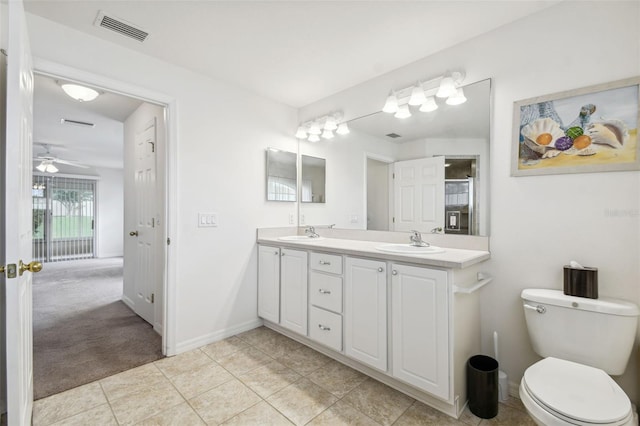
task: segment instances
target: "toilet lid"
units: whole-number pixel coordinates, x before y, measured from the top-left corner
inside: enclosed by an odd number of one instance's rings
[[[599,424],[613,423],[627,417],[632,408],[629,399],[624,392],[610,376],[602,370],[584,365],[564,360],[549,357],[538,362],[527,369],[524,374],[524,380],[528,389],[538,402],[544,405],[549,409],[569,418],[584,422]]]

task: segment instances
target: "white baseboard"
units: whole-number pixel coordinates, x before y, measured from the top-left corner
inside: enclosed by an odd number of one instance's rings
[[[135,305],[134,301],[130,299],[130,298],[123,294],[121,299],[131,310],[135,312]]]
[[[256,318],[256,319],[237,325],[221,330],[182,342],[176,344],[176,354],[179,354],[226,338],[261,326],[263,323],[262,319]]]
[[[508,391],[509,395],[515,398],[520,399],[519,390],[520,383],[512,382],[510,380],[508,387]]]

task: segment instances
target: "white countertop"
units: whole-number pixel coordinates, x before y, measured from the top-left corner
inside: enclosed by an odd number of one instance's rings
[[[382,252],[375,247],[388,243],[383,242],[333,238],[324,238],[316,240],[311,239],[302,241],[283,241],[275,237],[259,237],[257,241],[260,244],[272,245],[290,248],[294,248],[356,256],[422,265],[449,268],[464,268],[481,262],[490,258],[490,252],[486,251],[451,248],[442,247],[445,251],[444,253],[426,254],[406,254]]]

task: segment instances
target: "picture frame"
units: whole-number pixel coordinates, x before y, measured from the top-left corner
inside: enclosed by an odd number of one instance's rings
[[[514,105],[511,176],[522,176],[640,170],[640,147],[638,139],[638,129],[640,122],[640,76],[627,79],[516,101]]]

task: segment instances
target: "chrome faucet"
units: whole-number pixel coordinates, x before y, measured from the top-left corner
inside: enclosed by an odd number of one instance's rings
[[[443,231],[442,227],[436,227],[430,230],[431,233],[441,233]]]
[[[308,226],[305,230],[305,234],[308,234],[308,237],[311,238],[318,238],[321,236],[315,232],[315,228],[312,226]]]
[[[412,234],[410,238],[411,244],[410,243],[411,246],[420,247],[426,247],[430,246],[430,244],[422,240],[422,237],[419,231],[415,230],[411,230]]]

